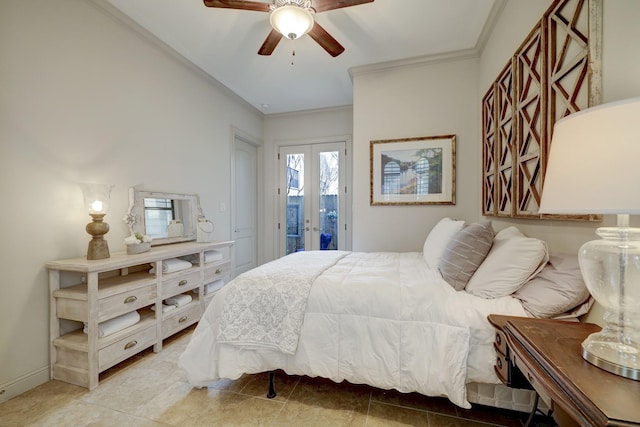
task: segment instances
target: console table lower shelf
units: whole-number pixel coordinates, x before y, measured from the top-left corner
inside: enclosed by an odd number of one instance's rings
[[[499,362],[503,375],[498,374],[505,384],[513,386],[507,381],[515,376],[513,372],[505,374],[510,369],[523,376],[550,410],[551,415],[560,426],[640,426],[640,382],[612,374],[593,365],[582,358],[581,343],[589,334],[600,331],[600,327],[594,324],[507,316],[490,315],[489,320],[497,329],[496,336],[504,346],[505,357]],[[504,368],[504,363],[508,363],[508,368]],[[499,360],[501,355],[496,348]]]

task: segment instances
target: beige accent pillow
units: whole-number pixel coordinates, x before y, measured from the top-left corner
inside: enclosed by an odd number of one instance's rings
[[[470,293],[477,296],[490,299],[511,295],[528,281],[537,275],[544,267],[549,259],[547,245],[541,240],[527,237],[515,227],[510,227],[497,233],[494,239],[493,245],[486,258],[476,271],[467,284],[465,290]]]
[[[475,223],[470,225],[457,232],[446,247],[440,262],[440,271],[444,279],[457,291],[463,290],[470,279],[486,257],[492,247],[495,233],[490,222],[482,223]]]
[[[544,268],[538,275],[515,292],[513,296],[521,301],[523,308],[534,317],[547,318],[561,317],[559,318],[575,317],[586,313],[593,302],[584,281],[579,265],[577,255],[559,254],[553,254]]]
[[[428,266],[432,269],[438,269],[442,255],[447,245],[451,239],[464,225],[464,221],[457,221],[447,217],[440,220],[433,228],[428,235],[423,246],[423,256]]]

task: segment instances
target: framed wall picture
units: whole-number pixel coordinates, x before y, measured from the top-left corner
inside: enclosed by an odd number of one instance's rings
[[[455,204],[455,147],[456,139],[455,135],[443,135],[389,140],[374,140],[370,142],[370,205],[451,205]]]

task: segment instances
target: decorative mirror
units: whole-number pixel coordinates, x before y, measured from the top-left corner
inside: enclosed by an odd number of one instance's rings
[[[198,195],[180,194],[138,190],[129,188],[129,206],[125,221],[128,225],[131,234],[139,233],[150,236],[152,239],[151,246],[196,240],[196,226],[201,213]]]

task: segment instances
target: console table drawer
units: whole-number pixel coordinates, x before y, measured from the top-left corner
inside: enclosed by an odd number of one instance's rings
[[[163,280],[162,285],[162,298],[165,299],[175,295],[179,293],[183,293],[198,287],[201,281],[200,271],[193,271],[188,274]]]
[[[227,263],[219,264],[214,266],[208,267],[205,264],[204,275],[204,280],[206,284],[210,282],[224,277],[229,274],[231,269],[231,265],[228,261]]]
[[[176,332],[185,328],[198,321],[203,313],[199,304],[192,304],[187,308],[176,313],[171,312],[171,316],[166,318],[162,321],[162,340]]]
[[[124,292],[105,298],[98,300],[98,323],[155,303],[157,295],[156,284]]]
[[[151,326],[122,339],[98,351],[98,370],[102,371],[137,353],[154,344],[156,340],[156,330],[155,326]]]

